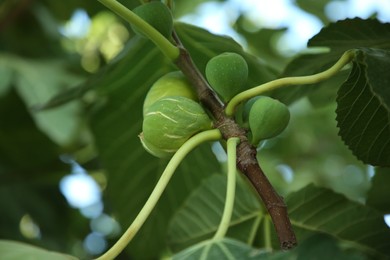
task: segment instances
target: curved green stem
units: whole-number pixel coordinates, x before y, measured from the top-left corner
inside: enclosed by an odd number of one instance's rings
[[[133,222],[125,232],[113,246],[104,254],[95,260],[110,260],[118,256],[133,238],[149,216],[166,187],[175,170],[188,153],[200,144],[206,141],[218,140],[223,137],[218,129],[213,129],[198,133],[183,144],[171,159],[166,167],[154,189],[141,210]]]
[[[97,0],[111,10],[116,13],[128,22],[134,25],[141,31],[151,40],[155,43],[155,44],[170,60],[174,61],[178,58],[180,53],[179,49],[175,46],[166,38],[153,27],[138,16],[133,12],[115,0]]]
[[[272,250],[272,246],[271,229],[271,222],[270,217],[266,215],[263,219],[263,226],[264,242],[264,246],[266,250]]]
[[[341,57],[332,67],[325,71],[313,75],[307,76],[287,77],[274,80],[242,92],[233,97],[226,107],[225,111],[226,115],[231,116],[234,114],[236,106],[242,102],[256,96],[268,91],[291,85],[298,85],[313,84],[324,80],[329,78],[333,76],[338,72],[355,57],[355,50],[349,50],[344,53]]]
[[[236,149],[238,142],[239,144],[240,139],[236,137],[227,139],[227,144],[228,165],[227,178],[227,184],[226,197],[224,209],[221,221],[217,230],[213,238],[215,240],[221,239],[225,236],[228,229],[233,211],[234,200],[235,198],[236,176],[237,172],[236,163]]]

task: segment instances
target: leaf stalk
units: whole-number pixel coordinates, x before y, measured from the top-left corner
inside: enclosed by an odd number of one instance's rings
[[[237,172],[236,163],[237,156],[236,151],[237,144],[240,142],[240,138],[229,138],[227,141],[227,154],[228,158],[227,163],[227,186],[225,203],[222,218],[216,233],[213,238],[214,240],[218,240],[223,238],[226,234],[229,227],[231,218],[233,211],[235,195],[236,183],[236,176]]]
[[[225,110],[226,116],[231,116],[235,113],[235,108],[241,103],[251,98],[272,90],[287,86],[294,85],[301,85],[314,84],[329,78],[333,76],[337,73],[347,64],[355,57],[355,50],[350,50],[345,52],[337,62],[330,68],[322,72],[312,75],[307,76],[289,77],[282,78],[271,81],[260,85],[242,92],[233,97],[227,105]]]
[[[141,210],[133,222],[115,244],[104,254],[95,260],[111,260],[118,256],[134,237],[146,220],[154,208],[174,173],[181,161],[185,158],[187,154],[200,144],[207,141],[219,140],[222,136],[218,129],[213,129],[198,133],[185,142],[173,156],[166,167],[151,194]]]

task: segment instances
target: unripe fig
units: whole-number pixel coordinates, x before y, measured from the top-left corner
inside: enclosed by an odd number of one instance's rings
[[[265,96],[261,96],[254,102],[250,110],[249,115],[249,126],[252,133],[252,138],[251,140],[252,144],[256,145],[262,140],[268,139],[278,135],[287,127],[290,118],[290,114],[289,110],[286,105],[275,99]]]
[[[149,107],[153,104],[158,100],[165,97],[176,96],[181,96],[186,97],[195,101],[197,101],[197,96],[194,89],[189,82],[182,72],[178,71],[174,71],[176,72],[171,72],[166,74],[157,80],[152,86],[148,92],[145,98],[143,108],[143,115],[145,115]]]
[[[172,14],[168,7],[163,3],[159,1],[153,1],[148,3],[143,4],[133,9],[133,12],[136,14],[167,38],[171,36],[173,28],[173,21]],[[140,35],[144,34],[138,30],[139,29],[132,25],[131,26],[134,32]]]
[[[241,114],[242,125],[247,128],[249,123],[249,114],[251,109],[253,105],[261,96],[256,96],[250,99],[244,104],[242,109]]]
[[[172,150],[162,149],[155,146],[149,142],[145,140],[143,133],[142,132],[139,136],[141,142],[145,150],[154,156],[160,158],[168,158],[172,156],[175,151],[176,150]]]
[[[143,124],[143,131],[141,135],[141,139],[144,146],[146,146],[148,151],[154,155],[160,157],[166,157],[172,155],[192,136],[197,133],[211,128],[212,122],[200,104],[186,97],[177,96],[175,97],[166,97],[159,100],[151,105],[144,117]]]
[[[219,94],[223,101],[227,102],[235,95],[242,91],[246,83],[248,76],[248,66],[244,58],[240,55],[236,53],[226,52],[214,57],[208,61],[205,71],[206,77],[209,83],[214,90]]]

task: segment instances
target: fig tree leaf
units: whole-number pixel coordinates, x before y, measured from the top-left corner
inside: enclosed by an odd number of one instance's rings
[[[19,242],[7,240],[0,240],[0,258],[10,260],[29,259],[52,260],[74,260],[79,259],[73,256],[59,253],[59,252],[50,251],[37,247],[27,244]]]
[[[86,93],[93,93],[100,90],[104,92],[109,92],[110,88],[110,82],[106,82],[106,84],[101,84],[101,83],[107,75],[113,75],[116,71],[120,71],[124,69],[123,66],[126,62],[121,62],[121,60],[132,55],[131,53],[137,52],[139,50],[132,46],[141,45],[137,42],[145,40],[137,37],[129,41],[125,46],[121,52],[106,65],[101,68],[98,72],[92,75],[84,81],[68,89],[61,91],[51,98],[44,103],[41,103],[39,106],[33,107],[37,110],[45,110],[55,108],[61,106],[70,102],[76,99],[82,98]]]
[[[337,95],[337,100],[336,119],[340,130],[339,135],[356,157],[365,163],[377,166],[390,166],[390,76],[388,72],[390,71],[390,51],[378,49],[371,49],[365,48],[356,51],[356,55],[351,72],[346,82],[340,88]]]
[[[224,52],[234,52],[239,54],[244,57],[248,64],[249,72],[247,88],[255,86],[276,78],[276,72],[263,62],[262,62],[257,58],[245,52],[241,46],[231,38],[226,36],[217,36],[203,29],[190,25],[182,23],[175,23],[175,29],[179,36],[185,47],[190,53],[195,63],[202,74],[204,75],[206,65],[209,60],[213,57]]]
[[[257,58],[245,52],[241,46],[231,38],[224,36],[215,35],[201,28],[191,25],[183,23],[175,23],[175,29],[179,36],[185,47],[190,53],[195,63],[203,74],[207,63],[212,57],[224,52],[236,52],[243,56],[247,61],[249,68],[249,77],[247,87],[257,85],[276,78],[276,72]],[[127,53],[135,53],[141,51],[142,47],[138,48],[134,48],[139,41],[148,41],[145,39],[141,39],[135,36],[125,47],[123,51],[106,66],[101,69],[95,74],[90,77],[83,83],[60,93],[52,98],[44,104],[41,104],[40,109],[47,109],[63,105],[75,99],[77,99],[89,92],[97,91],[101,93],[108,93],[116,87],[116,84],[112,84],[104,79],[108,75],[120,75],[122,70],[127,69],[129,74],[136,73],[140,73],[138,67],[130,68],[123,68],[124,64],[120,61],[129,55]],[[147,54],[144,59],[140,59],[140,63],[145,64],[153,62],[151,58],[155,57],[151,54]],[[177,70],[167,63],[160,73],[172,70]],[[157,48],[153,48],[153,52],[159,52]],[[107,83],[101,85],[101,80]]]
[[[334,238],[328,235],[321,233],[317,233],[300,242],[298,246],[294,251],[297,255],[296,259],[299,260],[313,259],[320,260],[326,260],[330,259],[337,260],[361,260],[368,259],[361,252],[349,250],[344,248],[342,244]]]
[[[170,225],[168,235],[168,240],[171,247],[174,251],[181,250],[196,243],[201,242],[202,240],[211,238],[215,233],[220,223],[225,202],[226,186],[226,176],[218,175],[214,175],[205,180],[186,200],[182,207],[175,214]],[[227,236],[240,240],[247,243],[252,243],[253,238],[251,234],[255,234],[258,227],[259,222],[263,215],[263,212],[259,200],[244,182],[240,179],[236,186],[236,193],[232,218]]]
[[[312,14],[313,14],[319,18],[324,22],[328,22],[328,19],[324,11],[326,6],[329,2],[329,0],[297,0],[296,2],[299,7],[304,10]]]
[[[390,214],[390,202],[388,198],[390,197],[390,191],[389,187],[390,179],[390,168],[378,168],[375,170],[375,174],[372,180],[372,185],[370,189],[367,194],[367,200],[366,204],[369,206],[374,208],[386,214]]]
[[[319,50],[313,54],[306,54],[298,56],[289,63],[280,77],[293,76],[303,76],[315,74],[325,70],[332,66],[341,56],[347,50],[364,47],[390,50],[390,23],[382,23],[375,19],[367,19],[356,18],[338,21],[325,27],[316,35],[311,38],[308,42],[308,48],[327,48],[328,52]],[[270,94],[274,97],[279,99],[285,103],[291,103],[298,99],[308,95],[321,95],[321,91],[318,87],[322,85],[331,88],[336,92],[340,85],[338,84],[339,80],[335,80],[331,79],[313,85],[293,86],[272,91]],[[333,102],[334,98],[330,98],[328,102]],[[321,100],[322,104],[325,101]]]
[[[19,94],[28,107],[31,114],[38,127],[45,133],[55,142],[61,145],[65,145],[69,144],[77,131],[80,121],[78,116],[81,108],[79,103],[75,101],[59,108],[48,111],[33,112],[31,108],[46,102],[59,91],[64,89],[67,86],[75,84],[75,82],[80,82],[82,78],[71,73],[66,68],[66,64],[59,60],[36,60],[22,59],[16,56],[8,55],[0,55],[0,59],[6,63],[1,65],[9,72],[5,75],[13,75],[8,80],[8,85],[12,84],[17,90]]]
[[[389,40],[390,34],[390,23],[382,23],[376,19],[368,19],[354,18],[352,19],[346,19],[332,23],[325,27],[316,35],[311,38],[308,43],[308,47],[328,47],[333,51],[339,50],[339,51],[343,52],[350,49],[362,47],[366,47],[384,49],[390,49],[390,44]]]
[[[42,176],[44,169],[56,167],[61,164],[58,158],[58,148],[45,134],[38,130],[23,101],[17,93],[15,89],[11,88],[5,95],[0,96],[0,120],[1,124],[0,131],[0,160],[1,168],[0,172],[4,171],[10,174],[15,171],[28,176]]]
[[[173,256],[173,260],[179,260],[183,259],[190,260],[205,259],[203,260],[226,259],[241,259],[239,260],[256,259],[260,260],[271,259],[269,260],[283,259],[287,260],[293,258],[286,257],[284,253],[271,253],[259,250],[251,247],[244,243],[243,242],[228,238],[226,238],[219,240],[207,240],[203,242],[197,244],[184,250]]]
[[[286,198],[291,222],[299,240],[301,241],[316,232],[324,233],[334,237],[342,241],[347,241],[353,244],[355,248],[369,254],[377,257],[390,255],[390,230],[384,221],[383,214],[374,209],[359,203],[348,200],[347,198],[328,189],[320,188],[311,184],[296,192],[292,193]]]
[[[9,67],[7,65],[7,59],[0,59],[0,96],[4,95],[10,89],[13,77],[13,70]]]
[[[247,24],[248,22],[244,16],[240,16],[237,20],[234,26],[236,31],[242,36],[244,37],[248,45],[248,49],[255,55],[260,59],[265,61],[268,65],[280,71],[285,67],[288,62],[288,59],[280,53],[275,45],[275,43],[282,34],[286,32],[287,28],[273,29],[262,28],[256,31],[248,31],[247,29],[248,25]]]

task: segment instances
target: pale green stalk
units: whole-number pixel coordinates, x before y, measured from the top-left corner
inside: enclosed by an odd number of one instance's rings
[[[237,145],[241,139],[234,137],[228,139],[227,144],[227,154],[228,158],[227,163],[228,163],[227,178],[227,185],[226,196],[223,214],[218,228],[213,238],[215,240],[222,239],[226,234],[229,227],[231,218],[233,211],[234,201],[235,197],[236,179],[237,170],[236,165],[236,157],[237,159],[236,150]]]
[[[104,254],[95,260],[109,260],[113,259],[120,254],[136,234],[148,217],[157,203],[173,174],[180,163],[184,159],[187,154],[201,143],[208,141],[217,140],[221,139],[222,135],[218,129],[213,129],[198,133],[183,144],[171,159],[165,169],[151,194],[141,210],[133,222],[125,232],[113,246]]]
[[[139,31],[140,31],[148,38],[155,43],[155,44],[170,60],[175,61],[179,56],[180,52],[178,48],[153,27],[138,16],[133,12],[120,3],[115,0],[98,0],[98,1],[130,23],[137,27]]]
[[[333,76],[337,73],[347,64],[355,57],[355,50],[349,50],[344,53],[341,57],[332,67],[325,71],[313,75],[307,76],[287,77],[278,79],[262,84],[258,86],[242,92],[233,97],[226,107],[225,111],[226,115],[231,116],[233,115],[237,106],[241,103],[251,98],[259,95],[265,92],[280,88],[286,86],[293,85],[297,85],[314,84],[329,78]]]
[[[270,217],[266,215],[263,219],[263,227],[264,241],[264,245],[265,249],[270,250],[272,250],[272,246],[271,229],[271,222]]]

